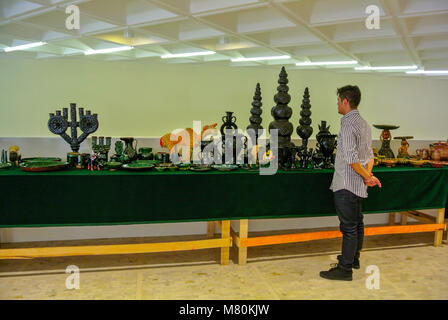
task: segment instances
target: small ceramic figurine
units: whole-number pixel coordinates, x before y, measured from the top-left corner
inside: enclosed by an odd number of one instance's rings
[[[102,166],[100,160],[99,162],[100,158],[99,155],[95,154],[92,154],[90,157],[88,167],[88,169],[92,171],[97,170],[99,171],[100,170]]]
[[[9,154],[10,160],[13,165],[18,166],[19,163],[21,159],[21,155],[19,151],[19,147],[17,146],[10,146],[9,149]]]

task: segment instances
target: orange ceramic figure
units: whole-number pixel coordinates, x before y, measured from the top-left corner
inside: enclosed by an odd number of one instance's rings
[[[194,132],[192,128],[187,128],[173,135],[178,137],[176,141],[171,141],[170,136],[171,138],[171,133],[167,133],[160,138],[160,145],[163,149],[163,147],[167,147],[170,153],[170,154],[174,154],[175,150],[174,146],[178,145],[181,146],[188,146],[189,141],[189,147],[185,156],[186,159],[190,159],[190,156],[193,150],[194,145],[198,144],[204,136],[204,133],[209,134],[215,130],[216,130],[217,123],[211,125],[207,125],[203,127],[200,135]]]

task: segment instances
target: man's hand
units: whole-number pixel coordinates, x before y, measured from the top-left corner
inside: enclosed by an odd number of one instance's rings
[[[364,183],[369,187],[373,187],[377,185],[380,189],[382,186],[380,180],[376,177],[372,175],[370,178],[364,179]]]

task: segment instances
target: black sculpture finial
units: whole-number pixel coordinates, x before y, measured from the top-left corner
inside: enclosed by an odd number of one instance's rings
[[[306,149],[308,144],[308,140],[310,136],[311,136],[313,132],[313,128],[310,126],[312,122],[311,117],[310,119],[311,113],[310,108],[311,108],[309,91],[307,86],[304,92],[301,108],[302,109],[300,113],[301,117],[299,121],[300,126],[297,127],[296,131],[298,135],[302,138],[302,148]]]
[[[292,124],[288,121],[292,114],[292,110],[288,105],[292,97],[288,93],[289,89],[287,75],[285,67],[282,67],[278,81],[279,85],[277,88],[277,94],[273,97],[276,104],[271,110],[271,114],[275,120],[269,124],[269,132],[274,129],[278,129],[278,162],[280,166],[284,168],[291,167],[292,163],[293,153],[295,149],[294,145],[291,141],[291,135],[294,129]]]
[[[251,115],[250,119],[249,117],[250,125],[245,129],[251,129],[255,131],[255,135],[254,137],[255,141],[252,141],[254,146],[255,145],[259,144],[257,143],[259,135],[258,134],[258,130],[263,129],[262,124],[261,126],[262,121],[261,114],[262,114],[262,110],[261,108],[262,104],[261,99],[262,101],[261,92],[261,88],[259,83],[257,83],[254,96],[253,98],[252,107],[250,111]]]

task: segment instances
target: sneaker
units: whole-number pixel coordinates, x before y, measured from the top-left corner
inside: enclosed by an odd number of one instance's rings
[[[360,269],[360,263],[358,258],[355,258],[352,266],[355,269]],[[341,261],[339,260],[343,257],[340,255],[337,256],[338,261]]]
[[[331,280],[335,280],[352,281],[352,271],[345,270],[341,268],[336,264],[331,264],[332,268],[328,271],[321,271],[320,274],[321,277],[327,279]]]

